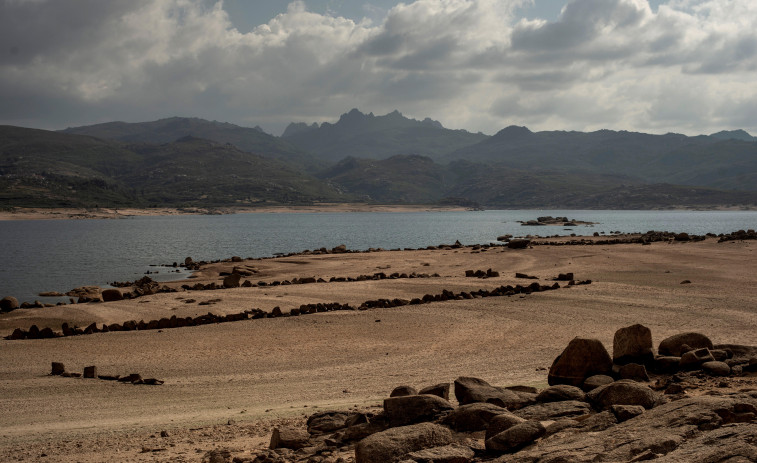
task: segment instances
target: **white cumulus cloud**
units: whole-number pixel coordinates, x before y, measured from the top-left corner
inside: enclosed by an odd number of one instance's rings
[[[707,133],[727,128],[743,128],[757,133],[757,3],[752,0],[670,0],[653,10],[646,0],[568,0],[556,21],[521,19],[518,12],[529,0],[419,0],[397,4],[382,17],[359,21],[308,11],[306,1],[293,1],[285,12],[244,34],[235,29],[220,0],[0,0],[0,123],[49,128],[116,120],[142,121],[175,115],[204,117],[279,131],[290,121],[332,120],[353,107],[382,114],[397,108],[408,116],[439,118],[446,126],[493,133],[509,124],[526,125],[535,130],[611,128],[655,132]],[[366,11],[375,14],[377,10],[366,3]]]

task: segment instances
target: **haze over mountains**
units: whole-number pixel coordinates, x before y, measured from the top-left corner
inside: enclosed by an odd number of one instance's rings
[[[280,138],[264,133],[259,127],[247,128],[228,123],[178,117],[139,123],[115,122],[72,128],[57,132],[6,126],[0,127],[0,206],[213,206],[356,201],[417,204],[439,203],[489,207],[648,208],[683,206],[757,205],[757,139],[742,130],[724,131],[707,136],[661,135],[605,130],[588,133],[557,131],[532,132],[526,127],[509,126],[492,136],[445,128],[433,119],[413,120],[396,111],[379,117],[352,109],[335,123],[292,122]]]

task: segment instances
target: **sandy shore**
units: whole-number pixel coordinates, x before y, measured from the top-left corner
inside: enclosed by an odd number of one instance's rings
[[[207,208],[198,207],[180,208],[149,208],[145,209],[133,208],[15,208],[11,210],[0,210],[0,220],[40,220],[63,219],[114,219],[138,216],[197,215],[208,215],[254,213],[283,213],[352,212],[408,212],[431,211],[463,211],[467,208],[455,206],[423,205],[388,205],[353,203],[324,203],[315,205],[303,206],[289,206],[229,207]]]
[[[398,251],[300,256],[219,264],[209,267],[191,281],[220,282],[219,272],[240,264],[255,271],[252,282],[309,277],[351,277],[378,272],[439,273],[438,278],[323,283],[159,294],[126,301],[16,311],[0,316],[0,335],[33,323],[58,329],[63,321],[84,325],[166,317],[234,313],[247,309],[281,307],[285,312],[304,303],[333,302],[357,304],[368,299],[419,297],[444,290],[469,291],[532,281],[515,279],[515,271],[537,276],[544,285],[560,273],[573,272],[577,279],[592,279],[593,284],[519,296],[439,302],[424,305],[244,321],[175,329],[106,333],[56,339],[0,342],[0,460],[37,461],[43,453],[49,461],[200,461],[205,451],[224,446],[244,455],[267,444],[273,423],[301,420],[316,409],[376,406],[396,385],[407,384],[419,387],[452,380],[461,375],[478,376],[496,385],[546,385],[546,369],[573,336],[597,337],[610,349],[617,328],[641,322],[652,330],[655,345],[668,335],[691,330],[707,334],[716,343],[757,344],[757,299],[755,242],[718,243],[710,238],[703,242],[655,243],[651,245],[537,246],[522,251],[503,248]],[[95,364],[102,375],[138,373],[166,381],[163,386],[135,386],[106,381],[48,376],[51,361],[61,361],[73,372]],[[486,279],[464,278],[465,270],[499,270],[500,277]],[[199,302],[221,299],[208,307]]]

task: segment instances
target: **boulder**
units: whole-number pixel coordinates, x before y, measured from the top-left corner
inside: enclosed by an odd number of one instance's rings
[[[471,461],[476,453],[469,447],[454,444],[444,446],[431,448],[409,453],[406,457],[410,460],[417,463],[467,463]]]
[[[651,381],[647,373],[645,366],[640,364],[634,363],[629,363],[619,367],[617,371],[617,377],[620,379],[628,379],[641,382],[646,382]]]
[[[321,434],[336,431],[345,428],[347,419],[350,417],[350,413],[342,411],[324,411],[311,415],[307,420],[307,431],[311,434]]]
[[[586,396],[584,391],[578,387],[564,384],[560,384],[558,385],[550,386],[539,393],[536,397],[536,401],[541,403],[563,401],[570,400],[581,401],[585,401]]]
[[[51,375],[61,375],[66,372],[64,364],[59,362],[52,362],[51,367]]]
[[[239,287],[240,285],[241,275],[234,273],[227,276],[223,278],[223,284],[224,288],[230,288]]]
[[[600,386],[611,383],[615,381],[611,376],[605,375],[594,375],[586,379],[581,387],[583,391],[588,392]]]
[[[679,363],[680,369],[691,370],[699,369],[703,363],[715,361],[708,348],[701,348],[701,349],[697,349],[686,352],[682,355]]]
[[[440,383],[440,384],[429,386],[424,388],[419,391],[419,394],[426,394],[435,395],[440,397],[446,400],[449,400],[449,396],[450,384],[448,383]]]
[[[495,404],[508,409],[520,407],[523,403],[523,400],[516,392],[493,386],[481,379],[470,377],[458,377],[454,382],[454,393],[458,401],[462,405],[478,402],[487,402]]]
[[[528,406],[513,412],[513,414],[527,420],[537,420],[541,421],[565,418],[574,418],[590,414],[593,410],[588,403],[583,401],[568,400],[566,401],[552,402]]]
[[[111,289],[106,289],[102,291],[101,298],[102,296],[103,301],[107,302],[114,301],[119,301],[123,299],[123,296],[120,290],[113,288],[109,288]]]
[[[309,445],[310,434],[306,430],[292,427],[276,427],[273,431],[269,447],[271,449],[286,448],[296,450],[305,447]]]
[[[231,259],[231,261],[236,263],[241,262],[244,260],[239,256],[232,256]]]
[[[394,426],[399,426],[426,421],[430,421],[435,419],[446,412],[454,409],[451,403],[437,396],[431,395],[415,395],[409,396],[392,397],[385,399],[383,405],[385,414],[390,423]]]
[[[550,369],[548,377],[548,385],[566,384],[580,387],[589,376],[604,374],[610,375],[612,368],[612,361],[605,348],[599,340],[577,337],[572,340],[561,354],[555,360]]]
[[[487,451],[504,453],[507,452],[513,452],[533,442],[537,439],[545,434],[546,430],[544,426],[538,421],[527,421],[516,425],[486,440],[485,444]]]
[[[11,311],[19,308],[19,301],[14,297],[8,296],[0,299],[0,311],[5,312]]]
[[[712,376],[727,376],[731,374],[731,367],[727,363],[719,361],[709,361],[705,362],[701,365],[704,372]]]
[[[86,378],[97,378],[97,367],[95,366],[88,366],[84,368],[83,373],[83,377]]]
[[[413,395],[417,395],[418,391],[411,386],[396,386],[390,394],[390,397],[395,397]]]
[[[664,404],[647,411],[633,419],[606,427],[602,430],[587,433],[586,427],[555,434],[548,439],[540,439],[535,444],[512,455],[505,455],[493,461],[497,463],[551,462],[591,463],[596,462],[625,462],[650,460],[670,462],[702,463],[721,462],[735,463],[757,461],[757,446],[753,440],[757,432],[757,422],[736,422],[749,420],[740,410],[747,410],[757,405],[757,399],[740,394],[727,397],[700,396],[690,397]],[[608,411],[594,416],[613,414]]]
[[[530,244],[530,240],[524,239],[512,239],[507,243],[507,247],[511,249],[526,249]]]
[[[644,413],[645,409],[643,406],[637,405],[613,405],[610,409],[615,416],[618,422],[623,422],[633,418]]]
[[[653,408],[658,398],[657,394],[647,386],[632,380],[619,380],[612,383],[597,388],[587,393],[587,399],[597,408],[601,410],[609,409],[613,405],[640,405],[647,409]]]
[[[616,331],[613,342],[613,363],[621,365],[629,363],[650,364],[654,358],[651,330],[643,325],[636,324],[631,326],[622,328]]]
[[[355,448],[355,463],[394,463],[399,461],[409,453],[425,449],[448,445],[454,441],[450,430],[440,425],[429,423],[421,423],[412,425],[393,428],[373,434],[358,442]]]
[[[485,430],[494,416],[501,414],[508,413],[507,409],[488,403],[470,403],[472,404],[461,405],[444,418],[443,423],[456,431],[465,432],[471,432]]]
[[[658,348],[659,355],[676,356],[680,357],[685,351],[681,349],[685,345],[695,349],[702,348],[713,349],[713,344],[709,338],[702,334],[694,332],[689,332],[685,333],[681,333],[664,339],[660,344]]]
[[[489,421],[485,436],[485,441],[492,437],[518,424],[526,422],[525,419],[508,412],[496,415]]]

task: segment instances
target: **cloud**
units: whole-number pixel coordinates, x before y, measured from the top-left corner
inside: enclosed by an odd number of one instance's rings
[[[308,11],[306,1],[291,2],[286,12],[244,34],[235,29],[221,3],[213,0],[66,0],[0,0],[0,123],[52,128],[114,120],[140,121],[175,115],[198,116],[280,131],[289,121],[331,121],[352,107],[380,114],[396,109],[412,117],[432,117],[451,127],[493,133],[510,124],[526,125],[535,130],[561,129],[586,130],[605,128],[667,132],[707,133],[726,128],[743,128],[756,132],[754,113],[757,91],[753,84],[757,67],[757,3],[750,0],[670,0],[653,11],[646,0],[569,0],[555,21],[521,19],[517,14],[529,0],[420,0],[397,4],[379,17],[377,7],[364,3],[373,18],[359,21]]]

